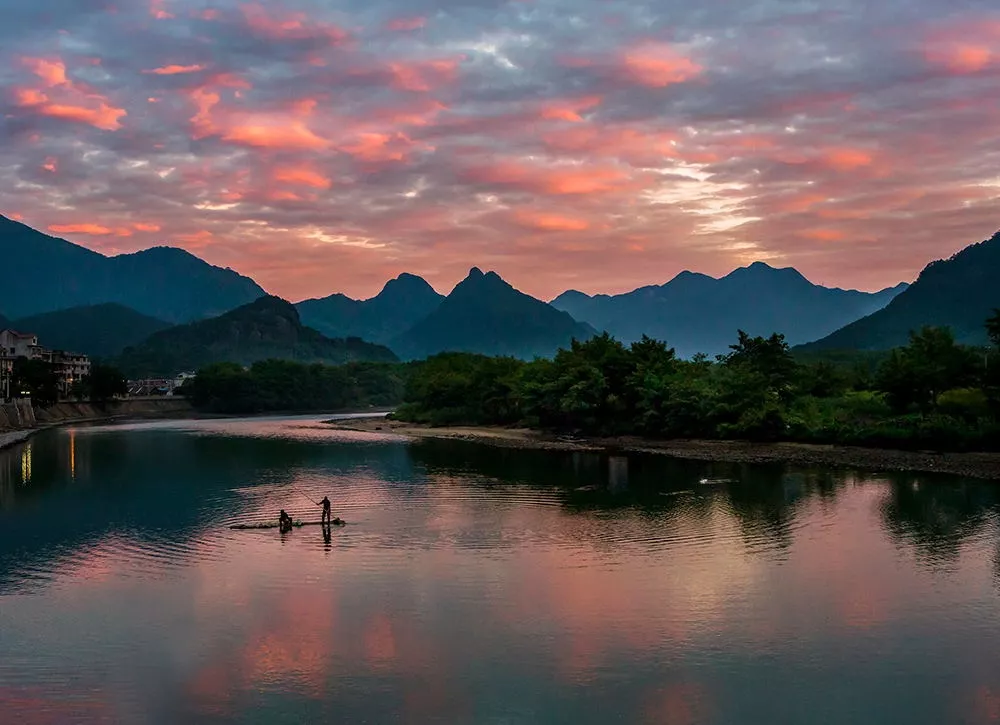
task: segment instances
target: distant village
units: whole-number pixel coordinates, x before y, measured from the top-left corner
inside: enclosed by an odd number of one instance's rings
[[[20,332],[10,329],[2,329],[0,333],[0,401],[22,397],[21,391],[13,389],[15,362],[19,359],[42,361],[50,366],[57,379],[59,400],[73,399],[75,386],[90,375],[91,361],[87,354],[51,349],[41,345],[37,334]],[[194,373],[183,373],[171,378],[132,380],[127,381],[127,393],[129,397],[171,396],[189,379],[194,377]]]

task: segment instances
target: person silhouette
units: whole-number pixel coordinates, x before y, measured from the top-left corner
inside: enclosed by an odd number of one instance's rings
[[[291,531],[293,523],[291,517],[282,509],[279,515],[279,529],[281,533]]]
[[[331,502],[325,495],[320,504],[323,508],[321,523],[329,525],[331,521]]]

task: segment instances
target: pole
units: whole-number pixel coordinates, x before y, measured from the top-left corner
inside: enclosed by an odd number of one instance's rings
[[[319,506],[320,504],[307,495],[302,491],[296,487],[293,486],[292,488],[303,496],[309,500],[315,505]]]

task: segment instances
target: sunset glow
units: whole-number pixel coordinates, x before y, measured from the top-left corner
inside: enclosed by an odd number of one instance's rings
[[[523,290],[547,299],[568,288],[610,293],[666,281],[684,268],[718,275],[755,260],[796,267],[817,283],[873,290],[913,278],[925,264],[990,235],[1000,226],[999,146],[995,134],[1000,98],[1000,11],[921,0],[891,11],[860,0],[845,0],[828,13],[759,0],[743,3],[561,3],[556,0],[461,6],[378,0],[335,7],[317,0],[262,2],[159,0],[111,5],[89,0],[59,4],[59,13],[0,0],[6,18],[0,31],[1,213],[99,251],[130,251],[160,244],[178,245],[257,279],[267,290],[294,300],[338,292],[366,298],[401,271],[420,274],[445,293],[474,265],[495,270]]]

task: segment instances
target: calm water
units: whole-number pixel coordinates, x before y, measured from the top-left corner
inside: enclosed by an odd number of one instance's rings
[[[143,424],[54,430],[0,455],[0,722],[254,723],[522,723],[943,724],[1000,722],[1000,488],[971,480],[678,462],[662,458],[497,450],[464,443],[407,444],[397,438],[327,431],[313,418]],[[328,494],[349,525],[324,538],[322,529],[231,531],[229,524],[274,519],[280,507],[303,519],[319,518],[314,500]]]

